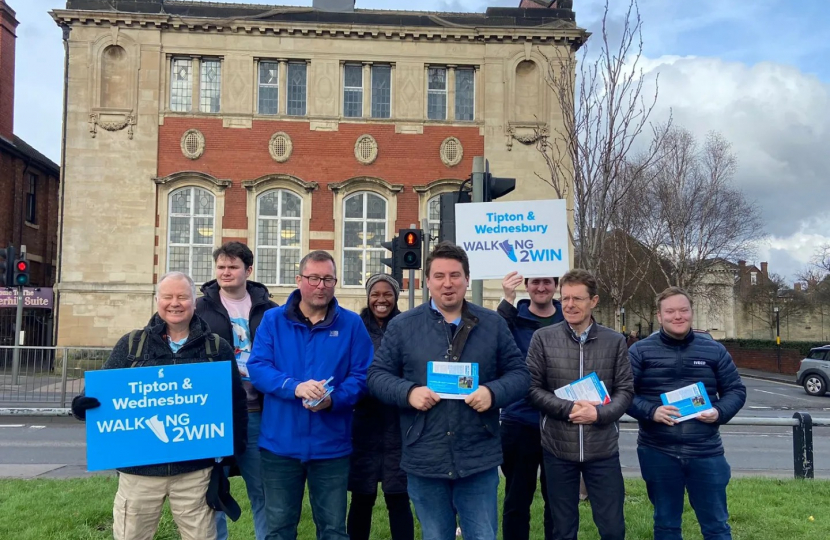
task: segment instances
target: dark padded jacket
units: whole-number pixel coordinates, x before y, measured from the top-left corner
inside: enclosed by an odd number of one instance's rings
[[[538,317],[530,312],[530,299],[522,299],[514,306],[505,300],[500,301],[497,311],[507,322],[516,343],[522,354],[526,357],[531,339],[535,331],[542,327]],[[532,406],[526,397],[506,407],[501,410],[501,421],[521,423],[529,426],[538,427],[540,422],[540,415],[538,410]],[[552,325],[564,321],[561,304],[558,300],[552,300],[556,311],[552,319]]]
[[[377,492],[378,483],[382,484],[383,492],[387,494],[407,493],[406,473],[400,468],[402,447],[399,411],[398,406],[385,404],[370,395],[366,395],[355,405],[352,432],[352,440],[353,450],[349,475],[349,490],[358,493],[368,494]],[[360,315],[372,341],[375,350],[379,349],[384,335],[392,319],[401,313],[396,305],[383,326],[379,325],[369,309],[365,308]]]
[[[618,453],[618,421],[626,411],[633,399],[633,384],[625,338],[619,333],[593,322],[586,341],[582,343],[566,321],[536,331],[531,341],[527,361],[532,380],[529,396],[530,402],[542,412],[541,435],[543,448],[560,459],[575,462],[586,462],[610,458]],[[568,421],[574,402],[556,397],[553,391],[593,372],[605,385],[612,399],[609,404],[597,407],[597,422],[588,425],[576,424]]]
[[[201,287],[202,296],[196,300],[196,312],[208,325],[212,331],[227,341],[234,348],[234,342],[233,331],[229,315],[221,300],[217,280],[211,280]],[[257,329],[266,311],[278,305],[270,299],[270,294],[267,288],[260,283],[248,280],[246,284],[247,291],[251,298],[251,308],[248,319],[251,343],[253,343]],[[248,411],[262,411],[263,396],[246,380],[243,384],[247,395]]]
[[[715,341],[696,337],[692,331],[682,340],[674,339],[665,333],[661,331],[635,343],[629,351],[634,380],[635,397],[628,411],[631,416],[639,420],[638,444],[650,447],[681,458],[721,456],[724,452],[718,426],[727,423],[740,411],[746,400],[746,390],[731,356],[722,344]],[[699,382],[703,382],[712,405],[720,413],[716,423],[707,423],[692,419],[670,426],[652,421],[655,410],[662,404],[660,395]]]
[[[504,320],[494,311],[464,302],[461,322],[454,333],[442,315],[427,303],[399,315],[390,324],[368,373],[370,393],[384,402],[401,408],[401,430],[403,439],[402,468],[408,473],[425,477],[452,479],[469,476],[500,465],[502,457],[499,429],[499,409],[522,398],[528,392],[529,376],[524,360]],[[493,401],[491,409],[479,414],[462,400],[442,400],[427,412],[420,412],[408,404],[409,392],[416,387],[426,385],[428,361],[470,362],[479,364],[479,384],[487,387],[492,393]]]
[[[173,353],[167,341],[165,323],[156,313],[145,329],[148,333],[141,357],[135,367],[142,367],[207,362],[205,340],[210,334],[207,324],[199,317],[195,315],[191,321],[187,340],[177,353]],[[218,355],[213,360],[218,361],[230,360],[232,370],[233,432],[234,447],[235,453],[240,454],[244,451],[247,441],[247,412],[245,394],[234,358],[233,347],[221,338]],[[118,471],[129,474],[144,476],[173,476],[212,467],[216,461],[212,458],[188,461],[132,467],[119,468]],[[129,358],[129,332],[120,339],[101,369],[119,369],[132,367]]]

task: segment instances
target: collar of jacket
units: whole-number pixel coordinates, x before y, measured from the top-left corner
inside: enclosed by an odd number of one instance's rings
[[[530,311],[530,307],[531,303],[530,299],[522,299],[517,302],[517,306],[518,318],[521,319],[525,326],[530,326],[535,325],[537,328],[540,327],[539,318]],[[554,314],[562,314],[561,303],[557,300],[552,300],[555,310]]]
[[[370,334],[372,331],[383,332],[387,328],[389,323],[393,318],[401,313],[396,304],[389,316],[385,320],[385,324],[381,327],[372,313],[370,308],[366,307],[361,311],[360,316]]]
[[[271,297],[270,293],[266,286],[249,279],[246,283],[246,289],[252,300],[252,308],[260,304],[268,303]],[[220,296],[218,281],[214,279],[203,284],[200,290],[207,299],[215,304],[218,307],[224,308]]]
[[[470,308],[470,304],[466,300],[463,300],[461,317],[462,323],[470,323],[474,325],[478,323],[479,321],[478,317],[473,314]],[[433,309],[431,305],[432,300],[430,297],[430,301],[426,305],[429,312],[434,319],[444,318],[444,315],[439,311]]]
[[[586,343],[592,340],[596,339],[597,328],[597,324],[592,314],[591,319],[591,324],[586,341]],[[571,327],[569,323],[565,320],[564,325],[569,335],[575,342],[580,343],[580,337]]]
[[[187,340],[182,348],[190,346],[191,344],[202,340],[209,332],[207,325],[199,316],[194,313],[193,317],[190,322]],[[159,336],[159,338],[163,338],[166,344],[167,327],[166,323],[156,312],[152,317],[145,329],[151,334]]]
[[[286,301],[284,313],[287,319],[291,322],[299,325],[306,326],[305,322],[299,319],[296,315],[296,310],[298,310],[301,298],[300,289],[295,289]],[[327,307],[327,312],[325,318],[319,323],[312,328],[325,328],[331,326],[337,318],[337,313],[339,305],[335,297],[332,299]]]
[[[692,343],[695,337],[694,335],[694,331],[690,330],[688,334],[684,338],[679,340],[670,336],[666,333],[662,327],[661,327],[659,331],[659,338],[662,342],[668,346],[673,347],[684,347]]]

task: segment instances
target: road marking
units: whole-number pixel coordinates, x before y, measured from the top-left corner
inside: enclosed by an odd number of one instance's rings
[[[770,383],[774,384],[778,384],[792,387],[797,388],[802,388],[802,386],[797,384],[781,381],[776,381],[768,379],[757,379],[749,375],[742,375],[742,377],[746,377],[757,381],[761,381]]]
[[[47,426],[43,425],[34,425],[30,426],[30,429],[43,429]]]
[[[772,409],[772,407],[764,406],[750,406],[749,409]]]
[[[7,427],[17,428],[24,427],[24,424],[0,424],[0,428]]]
[[[752,389],[755,391],[769,394],[788,398],[789,399],[795,399],[803,401],[812,402],[814,402],[814,400],[793,396],[791,396],[779,393],[773,392],[757,389]]]

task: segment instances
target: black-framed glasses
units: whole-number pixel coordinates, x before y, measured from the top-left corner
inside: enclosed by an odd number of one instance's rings
[[[318,287],[321,282],[323,282],[325,287],[330,288],[334,286],[337,282],[337,278],[331,277],[332,276],[323,277],[312,275],[313,276],[299,275],[303,278],[305,278],[312,287]]]

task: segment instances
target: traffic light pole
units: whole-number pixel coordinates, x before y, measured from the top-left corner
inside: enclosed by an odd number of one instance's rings
[[[484,178],[486,170],[486,163],[483,156],[477,156],[473,158],[472,181],[472,203],[484,202]],[[472,303],[479,305],[483,305],[483,281],[474,279],[471,283],[472,295]]]
[[[22,286],[17,286],[17,305],[14,342],[15,344],[13,351],[12,368],[12,385],[19,385],[20,349],[22,345],[22,324],[24,289]]]

